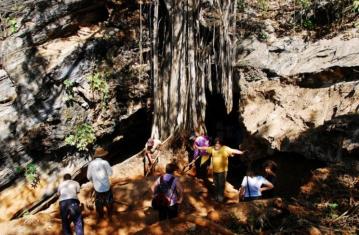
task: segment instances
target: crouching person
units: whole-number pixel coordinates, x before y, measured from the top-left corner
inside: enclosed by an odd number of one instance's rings
[[[178,217],[179,205],[182,201],[183,197],[183,190],[179,182],[178,178],[174,176],[174,172],[178,169],[177,165],[173,163],[166,164],[166,173],[158,178],[152,186],[151,189],[153,193],[152,207],[157,210],[158,210],[159,214],[159,220],[163,220]]]
[[[68,235],[72,234],[70,225],[72,221],[74,224],[76,235],[84,235],[83,220],[80,207],[80,203],[78,199],[77,195],[80,191],[80,187],[79,183],[71,179],[71,174],[64,174],[64,181],[59,185],[58,190],[59,199],[60,205],[60,211],[61,215],[62,223],[63,234]]]
[[[242,197],[242,200],[246,201],[250,201],[254,200],[259,199],[262,197],[262,193],[265,191],[273,189],[273,184],[271,183],[266,179],[262,176],[261,176],[257,173],[251,169],[249,169],[246,174],[246,175],[243,179],[239,193],[240,200]]]

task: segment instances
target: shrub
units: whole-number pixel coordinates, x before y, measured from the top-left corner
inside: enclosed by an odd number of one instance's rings
[[[73,134],[69,135],[65,140],[65,143],[69,145],[76,146],[77,149],[81,151],[86,150],[88,150],[87,147],[90,144],[94,143],[96,139],[96,138],[93,127],[89,124],[88,123],[78,124]]]

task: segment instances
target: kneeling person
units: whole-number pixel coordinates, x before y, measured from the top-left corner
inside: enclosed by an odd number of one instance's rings
[[[259,199],[262,197],[262,192],[273,189],[273,184],[271,183],[266,179],[264,177],[254,173],[254,171],[250,170],[248,170],[246,175],[243,179],[240,190],[239,194],[244,196],[244,201],[249,201]]]

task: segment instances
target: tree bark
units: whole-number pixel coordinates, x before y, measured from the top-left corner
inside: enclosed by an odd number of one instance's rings
[[[211,91],[221,94],[224,98],[228,114],[232,109],[233,104],[232,71],[232,62],[235,56],[235,46],[229,35],[235,26],[236,3],[230,0],[218,0],[213,4],[214,9],[219,9],[221,18],[213,28],[204,30],[199,21],[199,15],[202,5],[202,1],[188,0],[181,0],[161,1],[157,0],[155,4],[160,4],[161,14],[156,15],[156,9],[153,21],[153,37],[152,41],[154,50],[158,49],[155,41],[159,40],[163,49],[160,57],[155,51],[153,56],[154,70],[154,121],[151,135],[156,138],[164,138],[176,130],[190,130],[196,126],[204,125],[206,103],[206,90],[211,90],[212,85],[217,88]],[[212,71],[212,57],[216,63],[216,71]],[[215,78],[216,84],[210,84],[213,75]],[[207,39],[212,37],[212,42]]]

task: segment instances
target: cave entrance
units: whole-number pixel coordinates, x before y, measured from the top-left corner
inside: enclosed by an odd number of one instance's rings
[[[309,180],[312,175],[312,171],[318,168],[326,166],[326,165],[323,161],[308,159],[301,155],[293,153],[282,152],[278,152],[270,156],[263,159],[256,160],[252,162],[252,167],[259,170],[262,169],[262,166],[265,161],[270,160],[276,162],[278,166],[277,173],[276,183],[274,193],[275,197],[289,198],[293,196],[297,196],[300,191],[300,187],[309,181]],[[227,180],[238,189],[242,181],[249,163],[244,161],[240,164],[230,164],[229,169]]]
[[[98,143],[99,146],[107,146],[109,154],[106,158],[109,162],[111,166],[118,164],[122,162],[131,157],[139,152],[144,148],[145,144],[150,137],[152,124],[152,112],[148,109],[142,108],[135,113],[131,115],[128,119],[122,121],[116,128],[113,134],[108,135],[103,137]],[[87,173],[87,167],[84,167],[76,177],[75,180],[82,184],[89,182],[86,175]],[[119,140],[112,141],[117,138]]]
[[[110,164],[113,165],[117,164],[129,158],[144,149],[146,143],[151,134],[152,120],[152,113],[147,109],[144,108],[139,110],[135,113],[131,115],[131,117],[126,120],[122,121],[115,132],[121,139],[112,143],[108,146],[109,154],[110,154],[109,159]],[[108,141],[117,137],[113,136],[114,135],[108,137]],[[103,140],[106,141],[106,139]]]
[[[239,120],[239,112],[238,108],[239,100],[239,93],[234,93],[233,96],[233,110],[227,115],[226,108],[224,99],[221,94],[211,94],[208,92],[206,92],[206,98],[207,102],[206,111],[206,118],[205,123],[207,131],[207,134],[211,139],[213,143],[214,138],[218,137],[222,138],[224,144],[232,148],[238,148],[243,140],[243,131],[244,129]]]

